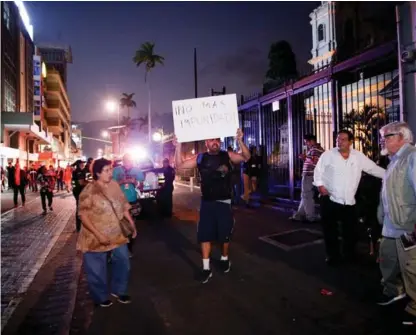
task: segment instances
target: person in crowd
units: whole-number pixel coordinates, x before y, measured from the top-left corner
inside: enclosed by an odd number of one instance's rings
[[[72,190],[74,197],[76,201],[76,231],[79,232],[81,228],[81,220],[79,214],[78,215],[79,209],[79,198],[80,194],[84,188],[87,184],[86,178],[85,163],[85,162],[81,160],[78,160],[73,164],[74,170],[72,174]]]
[[[41,166],[38,171],[37,176],[37,180],[40,186],[40,190],[41,202],[43,211],[43,215],[47,215],[47,207],[51,211],[53,211],[53,206],[52,208],[53,203],[54,179],[53,175],[47,170],[45,166]],[[48,203],[46,206],[46,200],[47,199]]]
[[[231,267],[231,263],[229,259],[229,245],[234,226],[234,219],[232,211],[231,199],[232,195],[231,186],[231,164],[238,164],[250,160],[250,152],[243,140],[243,132],[238,128],[236,136],[238,144],[241,149],[242,153],[227,152],[220,149],[220,138],[209,139],[205,141],[207,153],[199,154],[187,160],[183,159],[181,144],[174,140],[176,146],[175,159],[175,165],[177,169],[191,169],[198,168],[201,178],[201,190],[202,196],[200,210],[200,217],[197,232],[197,237],[198,241],[201,245],[203,270],[202,268],[202,283],[207,283],[213,275],[210,266],[210,256],[212,243],[216,241],[222,244],[221,261],[221,268],[224,273],[230,272]]]
[[[262,166],[262,161],[261,157],[257,153],[257,148],[253,145],[250,149],[250,160],[243,164],[243,172],[244,192],[243,199],[248,206],[249,202],[251,193],[255,193],[257,190],[258,180]]]
[[[237,206],[240,202],[241,192],[241,163],[239,164],[233,164],[232,169],[231,175],[232,195],[232,204]],[[233,148],[231,146],[227,148],[228,153],[229,152],[234,152]]]
[[[87,182],[92,182],[93,180],[91,168],[91,165],[94,159],[91,157],[87,159],[87,162],[84,169],[85,169],[85,178]]]
[[[137,190],[136,192],[137,183],[144,180],[144,175],[142,171],[136,166],[135,166],[132,158],[130,154],[125,154],[123,157],[123,165],[116,167],[113,171],[113,179],[119,184],[121,189],[130,205],[130,207],[135,213],[134,218],[137,219],[141,209],[139,204]],[[134,239],[130,239],[128,246],[129,254],[131,258],[133,254],[133,249]]]
[[[6,168],[6,172],[7,186],[8,190],[13,189],[12,185],[10,181],[11,170],[14,169],[13,164],[13,162],[12,161],[8,161],[8,166]]]
[[[389,305],[406,297],[406,295],[409,299],[402,324],[416,326],[416,148],[412,145],[413,139],[413,134],[406,122],[392,122],[380,129],[383,147],[382,154],[389,155],[391,161],[383,180],[380,205],[378,211],[378,218],[383,227],[379,253],[379,264],[383,279],[383,297],[378,303],[383,306]]]
[[[64,171],[58,164],[58,167],[56,171],[57,190],[59,193],[59,191],[63,191],[64,179],[63,181],[64,175]]]
[[[25,189],[27,182],[27,178],[24,170],[20,168],[19,158],[18,160],[17,158],[14,168],[13,165],[9,170],[9,184],[13,189],[14,194],[13,199],[15,209],[18,205],[18,194],[20,193],[21,196],[22,206],[25,206],[25,199],[26,201],[25,193]]]
[[[157,199],[158,206],[161,214],[165,217],[172,217],[173,211],[173,197],[174,185],[173,185],[175,178],[175,169],[171,166],[168,158],[165,158],[163,161],[164,184],[158,192]]]
[[[324,152],[321,156],[314,170],[314,185],[318,188],[321,198],[321,218],[323,229],[325,245],[327,256],[326,261],[328,265],[338,265],[342,260],[351,261],[355,261],[355,249],[357,237],[357,226],[358,222],[357,217],[355,196],[361,177],[363,171],[379,178],[383,178],[385,170],[377,165],[362,153],[352,148],[354,137],[350,131],[346,130],[341,130],[337,136],[337,147]],[[338,237],[338,220],[342,225],[342,235],[343,239],[342,248],[342,256],[340,252]]]
[[[1,168],[1,192],[2,194],[5,188],[5,171],[2,165]]]
[[[307,151],[298,157],[303,161],[303,165],[301,187],[301,201],[297,211],[290,219],[296,221],[314,222],[319,220],[319,218],[316,214],[315,207],[313,177],[315,167],[320,157],[324,150],[316,140],[316,136],[312,134],[308,134],[304,136],[304,143],[307,147]]]
[[[32,163],[32,165],[29,172],[31,183],[30,187],[32,191],[33,192],[37,192],[38,190],[37,176],[37,172],[34,165]]]
[[[72,177],[73,169],[69,163],[68,164],[64,171],[64,175],[63,178],[67,192],[69,193],[71,188]]]
[[[126,218],[132,226],[133,232],[132,238],[136,237],[137,233],[135,224],[130,214],[130,205],[117,183],[112,178],[112,170],[111,161],[102,158],[95,160],[92,164],[92,173],[93,181],[85,186],[79,197],[79,212],[83,226],[77,242],[77,249],[83,252],[84,265],[90,294],[94,302],[101,307],[110,307],[113,303],[109,298],[110,294],[121,303],[126,304],[130,303],[131,299],[127,293],[129,280],[130,266],[127,244],[129,240],[124,236],[120,227],[120,219]],[[108,286],[107,259],[107,253],[111,253],[111,282]]]

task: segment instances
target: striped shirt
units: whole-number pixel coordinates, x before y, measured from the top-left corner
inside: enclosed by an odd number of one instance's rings
[[[324,151],[324,149],[319,145],[321,144],[313,144],[307,151],[303,166],[303,175],[313,175],[315,167],[319,159],[319,158]]]

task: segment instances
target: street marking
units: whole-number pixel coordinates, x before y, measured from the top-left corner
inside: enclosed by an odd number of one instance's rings
[[[324,243],[323,242],[323,238],[320,238],[313,241],[299,244],[291,246],[288,245],[277,241],[271,238],[271,237],[275,236],[279,236],[286,235],[291,233],[295,233],[299,231],[306,231],[315,235],[322,237],[322,232],[313,229],[301,228],[302,229],[297,229],[286,231],[280,233],[263,236],[259,237],[260,240],[267,243],[275,246],[285,251],[291,251],[296,249],[300,249],[309,246],[311,246]]]
[[[191,188],[191,186],[187,184],[182,183],[175,181],[174,184],[175,187],[176,185],[186,187]],[[192,187],[199,189],[200,189],[200,186],[195,185]]]

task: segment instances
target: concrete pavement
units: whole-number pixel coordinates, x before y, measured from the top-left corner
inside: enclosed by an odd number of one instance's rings
[[[212,264],[214,271],[213,280],[204,286],[196,280],[201,264],[200,253],[196,240],[196,224],[198,216],[198,191],[192,194],[185,188],[177,187],[175,194],[175,217],[171,220],[149,224],[145,222],[141,224],[132,265],[130,291],[133,301],[130,305],[115,304],[110,308],[84,311],[83,323],[87,334],[307,334],[362,334],[407,333],[399,326],[397,310],[376,307],[374,298],[380,287],[378,269],[374,259],[365,255],[365,248],[359,263],[331,269],[325,265],[323,245],[318,243],[287,251],[258,239],[271,234],[305,228],[318,228],[290,222],[285,214],[267,209],[240,209],[236,211],[236,229],[231,250],[232,270],[225,276],[218,271],[219,251],[214,251]],[[332,292],[331,296],[321,294],[322,288]],[[84,333],[78,328],[77,333]],[[87,314],[93,318],[88,320]]]
[[[21,207],[3,214],[1,227],[2,285],[1,295],[2,301],[2,334],[56,334],[68,329],[72,314],[80,270],[80,255],[76,255],[75,244],[76,240],[74,216],[75,210],[75,202],[72,196],[62,193],[55,196],[53,206],[54,210],[43,217],[39,198],[27,203],[25,207]]]
[[[130,305],[115,304],[107,309],[95,309],[89,297],[85,277],[81,270],[81,257],[75,250],[76,236],[74,232],[74,201],[72,196],[63,194],[55,198],[55,211],[44,217],[40,217],[40,203],[36,202],[2,215],[2,321],[8,321],[1,334],[212,334],[352,334],[407,334],[398,324],[400,309],[377,308],[373,298],[380,288],[377,264],[363,249],[360,263],[329,269],[324,263],[323,244],[313,243],[286,251],[261,239],[265,236],[305,228],[319,231],[319,227],[289,222],[285,213],[264,208],[235,210],[236,224],[231,251],[232,271],[225,276],[218,271],[219,250],[214,250],[212,264],[214,276],[208,284],[202,286],[197,279],[201,265],[200,252],[196,240],[199,200],[199,191],[191,193],[188,188],[177,186],[174,198],[174,218],[167,220],[152,219],[140,222],[132,265],[130,291],[133,301]],[[321,295],[322,288],[333,292],[333,296]]]
[[[7,190],[2,193],[1,194],[1,213],[4,213],[8,211],[13,208],[14,208],[13,195],[13,191],[11,190]],[[38,197],[39,197],[39,193],[37,192],[27,191],[26,196],[26,203],[28,204],[33,201]],[[19,207],[21,203],[20,193],[18,199]]]

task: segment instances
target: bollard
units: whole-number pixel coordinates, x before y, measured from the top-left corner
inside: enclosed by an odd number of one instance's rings
[[[190,188],[191,192],[193,192],[194,184],[194,177],[190,177]]]

